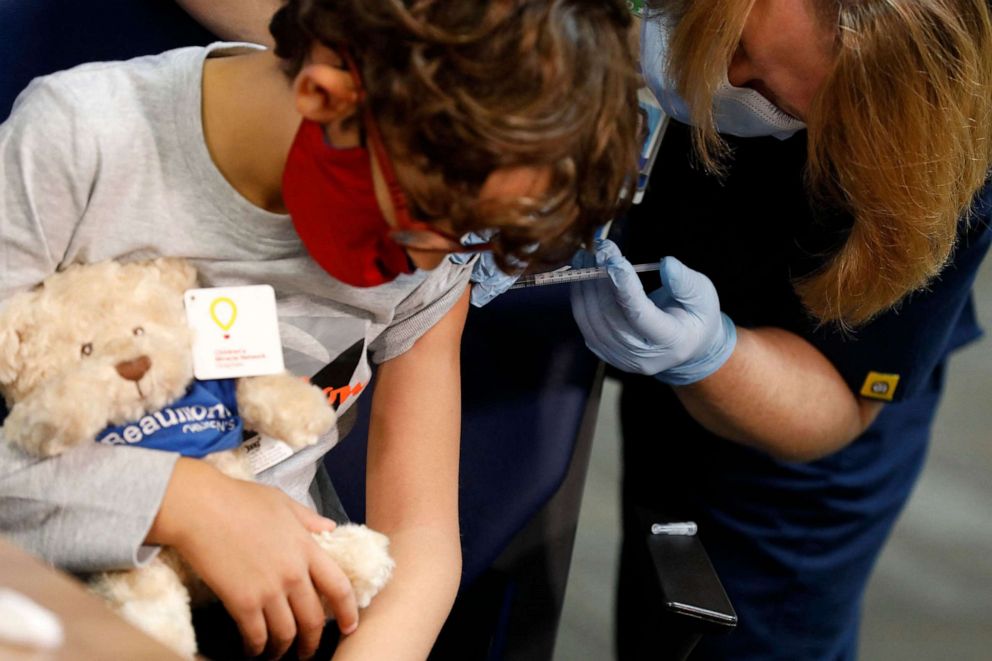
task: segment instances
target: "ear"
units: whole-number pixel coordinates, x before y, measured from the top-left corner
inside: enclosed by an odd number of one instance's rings
[[[150,263],[151,267],[158,271],[161,282],[167,286],[181,293],[197,285],[197,274],[195,269],[189,262],[181,258],[165,257],[156,259]]]
[[[358,101],[358,94],[349,71],[326,61],[318,61],[307,64],[297,75],[293,83],[293,91],[297,110],[306,119],[325,125],[340,121],[354,114]]]

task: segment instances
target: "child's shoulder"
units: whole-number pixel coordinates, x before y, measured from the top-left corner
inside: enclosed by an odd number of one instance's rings
[[[14,105],[15,114],[22,105],[39,107],[71,109],[74,114],[90,112],[103,112],[122,103],[132,102],[144,92],[167,88],[178,79],[185,78],[194,71],[204,58],[205,49],[201,47],[189,47],[126,60],[88,63],[34,79],[18,98]]]

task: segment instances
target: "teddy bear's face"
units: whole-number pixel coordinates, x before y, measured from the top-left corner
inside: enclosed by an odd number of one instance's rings
[[[0,315],[0,387],[13,413],[16,406],[38,408],[38,415],[52,416],[52,407],[68,419],[75,417],[88,419],[90,425],[122,424],[158,409],[182,395],[192,379],[191,339],[183,307],[183,292],[195,284],[195,271],[183,261],[169,259],[123,265],[115,262],[73,266],[48,278],[40,288],[13,297]]]

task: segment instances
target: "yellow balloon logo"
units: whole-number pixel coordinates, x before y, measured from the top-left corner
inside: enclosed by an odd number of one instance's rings
[[[225,333],[225,338],[227,338],[226,332],[230,330],[236,320],[237,314],[237,307],[233,300],[227,297],[218,297],[211,302],[210,309],[210,315],[212,319]]]

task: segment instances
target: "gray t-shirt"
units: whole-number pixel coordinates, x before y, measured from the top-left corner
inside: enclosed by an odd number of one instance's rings
[[[217,43],[207,48],[187,48],[129,61],[91,64],[37,79],[20,96],[9,119],[0,128],[0,303],[66,265],[113,259],[129,261],[164,256],[184,256],[198,268],[201,287],[267,283],[275,288],[287,370],[309,376],[330,365],[340,415],[351,407],[370,379],[368,356],[378,363],[402,354],[452,307],[467,288],[471,267],[444,262],[433,271],[419,271],[375,288],[355,288],[334,280],[308,257],[287,215],[272,214],[249,203],[226,180],[212,161],[205,143],[201,115],[201,84],[204,59],[258,47]],[[142,563],[152,551],[141,544],[159,507],[177,455],[166,452],[89,444],[53,459],[38,460],[0,442],[0,532],[56,564],[77,572]],[[319,442],[259,475],[261,481],[281,487],[297,500],[314,505],[308,492],[321,457],[339,440],[337,429]]]

